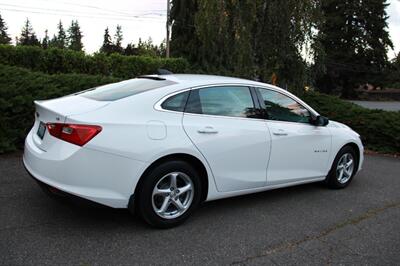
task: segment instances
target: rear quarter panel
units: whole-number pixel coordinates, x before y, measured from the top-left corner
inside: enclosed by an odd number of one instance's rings
[[[209,180],[209,193],[217,193],[212,172],[205,159],[201,154],[194,146],[183,130],[182,123],[183,113],[176,112],[160,111],[154,108],[155,103],[171,92],[164,90],[160,93],[160,89],[139,94],[114,102],[103,108],[95,111],[79,115],[67,116],[66,123],[84,123],[103,126],[102,132],[84,146],[86,148],[106,152],[136,160],[144,162],[148,166],[158,159],[171,154],[182,153],[191,155],[199,159],[207,169]],[[137,182],[139,177],[133,177]],[[142,170],[143,173],[147,167]]]

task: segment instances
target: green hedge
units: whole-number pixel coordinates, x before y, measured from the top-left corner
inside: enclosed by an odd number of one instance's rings
[[[50,75],[37,72],[33,72],[22,68],[6,66],[0,64],[0,153],[12,151],[22,147],[24,139],[34,120],[34,110],[33,101],[40,99],[48,99],[58,97],[100,85],[119,81],[118,78],[99,76],[76,74],[64,74]]]
[[[33,101],[39,99],[49,99],[65,95],[100,85],[119,81],[119,78],[78,74],[55,74],[51,75],[32,71],[22,68],[0,65],[0,153],[16,150],[18,148],[22,148],[24,139],[33,122],[34,109]],[[365,109],[354,104],[343,101],[336,97],[314,93],[307,93],[301,97],[322,114],[333,120],[345,123],[362,135],[363,142],[367,148],[381,152],[396,153],[400,153],[400,112],[389,112]]]
[[[107,55],[98,53],[93,55],[87,55],[83,52],[79,52],[54,48],[47,49],[43,49],[39,47],[29,46],[22,46],[0,45],[0,63],[2,64],[21,67],[50,74],[69,73],[74,73],[96,75],[111,76],[123,78],[132,78],[139,75],[155,73],[157,69],[164,68],[176,73],[184,73],[188,70],[189,66],[188,62],[184,59],[180,58],[161,58],[141,56],[125,56],[117,54]]]
[[[366,148],[377,151],[387,153],[400,153],[400,112],[391,112],[379,110],[369,110],[352,103],[341,100],[337,97],[316,93],[307,93],[301,98],[323,115],[333,120],[344,123],[359,133]]]

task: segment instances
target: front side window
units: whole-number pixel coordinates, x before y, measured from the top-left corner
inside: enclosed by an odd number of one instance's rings
[[[309,123],[311,115],[309,111],[300,104],[291,98],[281,93],[272,90],[264,89],[258,89],[260,93],[265,106],[269,121],[270,120],[285,121],[290,122]]]
[[[222,86],[220,87],[214,87],[192,90],[186,106],[185,112],[190,113],[212,115],[219,116],[242,117],[255,117],[255,111],[254,106],[249,87],[233,86]]]

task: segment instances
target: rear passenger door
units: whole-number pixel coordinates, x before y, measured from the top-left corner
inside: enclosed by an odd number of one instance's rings
[[[214,176],[218,190],[224,192],[242,190],[266,186],[266,171],[270,153],[270,136],[266,122],[258,117],[258,109],[252,96],[251,88],[244,86],[216,86],[191,90],[187,103],[183,119],[184,130],[193,143],[206,159],[210,166]]]

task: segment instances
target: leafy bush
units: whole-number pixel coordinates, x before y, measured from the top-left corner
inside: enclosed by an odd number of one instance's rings
[[[125,56],[118,54],[107,55],[99,53],[92,55],[87,55],[83,52],[53,48],[43,49],[39,47],[29,46],[22,46],[0,45],[0,61],[2,64],[27,68],[35,71],[39,71],[50,74],[67,73],[75,73],[95,75],[113,76],[123,78],[132,78],[139,75],[155,73],[157,69],[164,68],[176,73],[183,73],[188,70],[189,65],[185,59],[179,58],[163,58],[140,56]]]
[[[32,72],[28,70],[16,67],[5,66],[0,64],[0,153],[11,151],[22,147],[24,139],[34,120],[34,108],[33,101],[40,99],[50,99],[104,84],[119,81],[117,78],[98,76],[77,74],[66,74],[50,75],[37,72]]]
[[[0,153],[14,150],[23,146],[24,139],[33,122],[34,109],[33,100],[54,98],[100,85],[120,81],[118,78],[91,75],[75,74],[45,74],[16,67],[0,65]],[[363,143],[370,149],[383,152],[400,153],[400,112],[390,112],[365,109],[357,105],[343,101],[336,97],[315,93],[307,93],[301,97],[322,114],[334,120],[347,124],[359,133],[362,137]],[[99,65],[99,70],[103,66]]]
[[[390,153],[400,153],[400,112],[391,112],[379,110],[369,110],[352,103],[343,101],[337,97],[316,93],[306,93],[302,98],[311,106],[323,115],[328,117],[333,120],[344,123],[359,133],[365,146],[369,149],[381,152]]]

